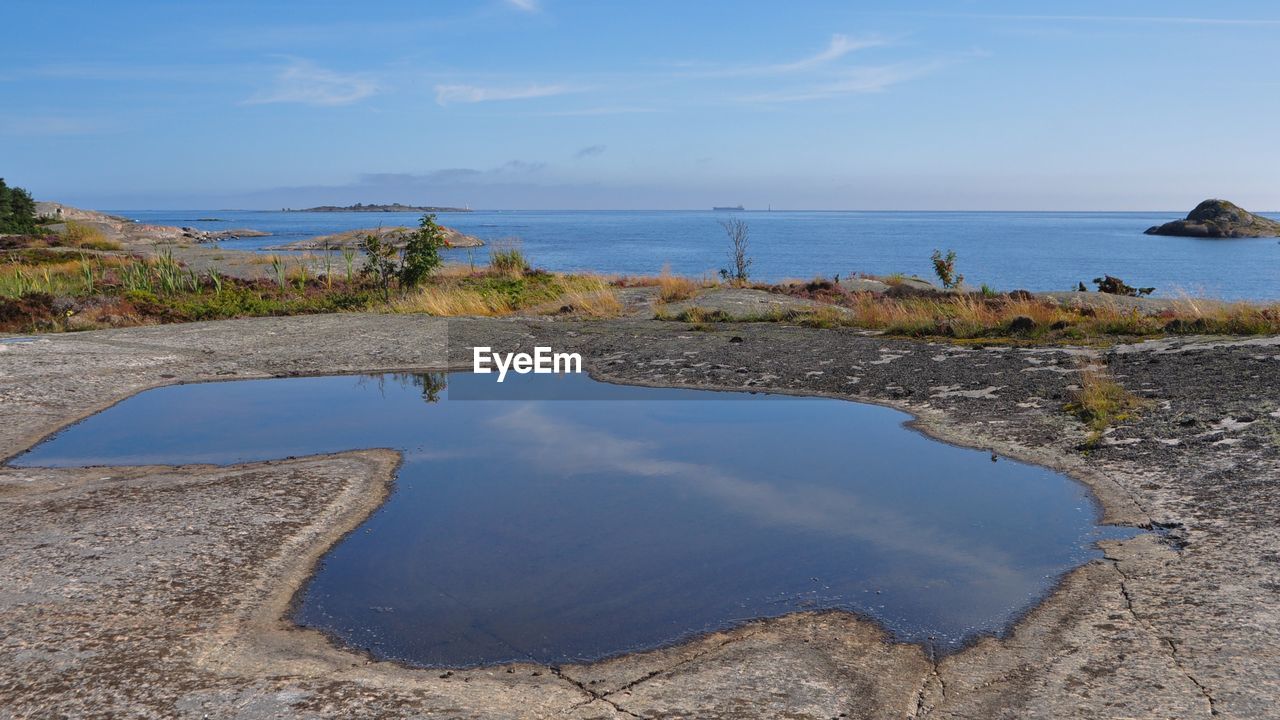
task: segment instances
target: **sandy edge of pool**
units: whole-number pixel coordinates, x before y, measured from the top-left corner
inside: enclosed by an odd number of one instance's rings
[[[377,707],[386,715],[425,713],[485,717],[545,716],[588,717],[675,715],[705,717],[775,716],[785,711],[799,717],[898,717],[978,710],[988,716],[1071,715],[1095,708],[1122,708],[1128,716],[1204,715],[1215,700],[1189,669],[1191,655],[1157,628],[1158,617],[1135,605],[1150,567],[1170,564],[1170,550],[1151,535],[1106,545],[1109,560],[1091,563],[1068,575],[1055,593],[1025,617],[1005,641],[987,640],[934,664],[917,646],[890,643],[874,625],[842,613],[800,614],[711,635],[671,648],[555,670],[529,665],[453,673],[408,669],[336,647],[318,632],[298,629],[284,619],[291,598],[323,553],[383,502],[397,459],[390,451],[362,451],[249,466],[48,471],[4,469],[0,501],[14,509],[33,503],[47,509],[74,498],[73,485],[102,489],[84,478],[96,474],[119,474],[110,486],[200,480],[217,483],[238,473],[285,474],[295,486],[328,476],[333,484],[321,510],[303,512],[291,534],[273,540],[271,559],[253,568],[253,580],[220,611],[185,629],[178,665],[160,664],[182,681],[150,685],[126,707],[188,708],[188,715],[248,708],[265,716],[282,708],[340,715],[345,709]],[[114,331],[56,338],[34,346],[43,366],[43,392],[66,396],[64,411],[27,413],[0,438],[7,452],[29,445],[55,429],[143,390],[172,382],[226,378],[202,351]],[[799,392],[875,402],[914,413],[917,427],[944,441],[986,448],[1065,471],[1092,487],[1112,523],[1148,519],[1121,478],[1150,483],[1165,479],[1158,469],[1127,468],[1123,471],[1048,447],[996,440],[943,409],[878,397],[807,389]],[[69,710],[122,705],[111,691],[71,680],[55,691],[24,694],[33,660],[21,654],[32,629],[18,604],[0,602],[0,616],[21,660],[0,673],[0,698],[21,709],[26,701]],[[215,340],[230,332],[263,339],[244,324],[275,327],[309,321],[306,366],[283,373],[376,371],[441,365],[342,355],[343,322],[327,330],[311,319],[293,318],[257,323],[210,323],[188,328]],[[213,363],[232,365],[234,379],[275,376],[291,365],[285,351],[281,363],[267,368],[219,352]],[[440,333],[439,327],[388,318],[387,337],[403,340],[405,330]],[[605,371],[600,378],[633,383],[715,387],[714,382],[676,383]],[[479,322],[471,330],[501,337],[517,324]],[[25,395],[11,383],[24,380],[21,372],[5,374],[4,399]],[[75,639],[47,636],[40,639],[55,647],[75,645]],[[847,336],[843,342],[883,345],[885,341]],[[118,670],[116,684],[148,666]],[[99,387],[84,387],[86,374],[107,381]],[[82,351],[97,344],[97,356],[87,363]],[[176,624],[161,611],[153,621]]]

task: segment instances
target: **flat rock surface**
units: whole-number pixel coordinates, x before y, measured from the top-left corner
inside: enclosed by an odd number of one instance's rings
[[[1103,350],[957,345],[889,339],[852,331],[808,329],[776,323],[730,324],[694,333],[683,323],[647,321],[441,320],[413,316],[349,314],[220,322],[57,335],[0,344],[0,456],[19,452],[52,430],[148,387],[178,382],[298,374],[463,367],[476,343],[507,351],[542,345],[581,352],[594,375],[618,382],[817,394],[889,404],[916,414],[915,426],[936,437],[1059,468],[1092,487],[1111,522],[1154,525],[1160,531],[1105,545],[1106,558],[1081,567],[1009,633],[943,658],[930,658],[917,646],[890,643],[874,625],[843,613],[800,614],[703,637],[679,646],[583,666],[512,666],[447,673],[376,662],[284,621],[289,600],[322,553],[382,502],[395,469],[395,454],[374,450],[239,466],[58,469],[0,468],[0,709],[12,717],[83,717],[812,718],[1112,718],[1269,717],[1280,702],[1280,621],[1278,503],[1280,499],[1280,338],[1179,338]],[[1083,360],[1105,361],[1121,384],[1149,401],[1138,420],[1109,432],[1095,450],[1081,451],[1084,429],[1061,409]]]
[[[843,308],[806,299],[755,289],[714,288],[701,290],[694,298],[664,304],[661,309],[670,315],[677,315],[692,308],[721,313],[726,317],[736,320],[758,319],[782,312],[811,310],[821,307],[831,308],[838,312],[844,312]]]

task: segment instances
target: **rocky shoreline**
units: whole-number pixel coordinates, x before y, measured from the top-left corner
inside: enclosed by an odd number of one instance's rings
[[[816,394],[886,404],[915,414],[915,427],[936,437],[1061,469],[1091,487],[1109,522],[1143,525],[1159,531],[1105,545],[1106,559],[1084,565],[1003,639],[988,639],[946,658],[929,658],[917,646],[889,643],[875,626],[844,613],[800,614],[707,636],[679,646],[589,665],[554,667],[519,665],[447,673],[380,663],[288,624],[282,611],[323,551],[380,504],[396,460],[379,450],[222,468],[0,469],[1,521],[9,549],[1,561],[0,701],[16,715],[133,713],[183,717],[371,714],[382,717],[864,717],[1264,717],[1280,699],[1273,661],[1280,644],[1280,601],[1273,588],[1280,542],[1277,434],[1280,430],[1280,338],[1178,338],[1110,348],[973,346],[894,339],[854,330],[815,330],[775,323],[727,324],[715,331],[691,332],[681,323],[647,321],[443,320],[419,316],[338,315],[244,320],[56,335],[0,345],[1,455],[16,453],[54,429],[150,386],[200,380],[464,366],[475,344],[511,351],[542,345],[582,352],[593,375],[613,382]],[[1118,381],[1150,402],[1137,421],[1118,426],[1086,454],[1083,427],[1060,408],[1083,356],[1107,363]]]

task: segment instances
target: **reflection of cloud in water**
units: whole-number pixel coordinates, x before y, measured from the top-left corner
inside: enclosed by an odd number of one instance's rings
[[[1003,587],[1024,587],[1028,580],[1013,569],[1014,563],[1002,549],[953,536],[940,536],[936,531],[899,512],[872,505],[848,491],[791,481],[781,483],[786,489],[767,482],[740,478],[712,465],[662,459],[653,443],[623,438],[607,431],[547,416],[529,403],[491,421],[511,433],[510,441],[528,440],[529,446],[523,449],[529,461],[563,474],[612,473],[675,479],[761,522],[863,540],[889,551],[909,553],[936,561],[966,567],[983,576],[972,580]]]

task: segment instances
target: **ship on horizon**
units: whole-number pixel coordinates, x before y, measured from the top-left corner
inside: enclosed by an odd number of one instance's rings
[[[713,211],[744,211],[745,209],[741,204],[736,206],[713,206]]]

